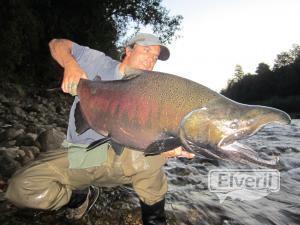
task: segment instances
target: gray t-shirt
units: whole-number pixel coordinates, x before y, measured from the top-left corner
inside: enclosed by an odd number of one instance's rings
[[[73,42],[72,54],[75,59],[79,64],[82,69],[87,73],[88,79],[93,80],[98,76],[101,77],[101,80],[112,80],[121,79],[122,77],[121,73],[119,72],[119,68],[120,62],[114,60],[103,53],[85,46],[81,46]],[[72,143],[81,144],[89,144],[94,141],[103,138],[103,136],[95,132],[94,130],[90,129],[79,136],[76,132],[74,114],[76,105],[79,100],[80,99],[76,96],[70,111],[69,117],[69,121],[67,135],[67,141]]]

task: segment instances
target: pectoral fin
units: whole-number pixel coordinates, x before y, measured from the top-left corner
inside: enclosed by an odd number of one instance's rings
[[[111,141],[111,145],[117,155],[121,155],[124,149],[124,146],[112,140]]]
[[[83,133],[89,129],[90,129],[90,127],[88,123],[86,121],[81,111],[80,106],[80,102],[79,102],[76,104],[74,116],[75,117],[75,121],[76,131],[79,135]]]
[[[182,144],[179,137],[175,137],[171,136],[163,139],[157,140],[149,145],[144,152],[145,156],[147,156],[159,154],[166,151],[174,149],[182,145]]]

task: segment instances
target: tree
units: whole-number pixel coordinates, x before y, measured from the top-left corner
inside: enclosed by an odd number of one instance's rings
[[[274,70],[275,70],[288,65],[292,63],[293,63],[294,59],[290,53],[288,52],[283,52],[279,54],[275,60],[274,66]]]
[[[180,24],[182,20],[182,16],[178,15],[174,16],[170,16],[169,12],[165,7],[161,6],[161,0],[69,0],[5,0],[0,2],[0,78],[5,79],[10,78],[14,81],[33,83],[41,81],[41,85],[55,76],[53,74],[57,74],[56,77],[61,77],[61,73],[56,73],[57,69],[51,64],[51,60],[48,48],[48,42],[53,38],[66,38],[102,51],[113,58],[118,59],[120,54],[119,48],[122,44],[123,37],[126,36],[129,29],[136,33],[142,26],[150,26],[154,32],[161,38],[162,42],[170,42],[180,28]]]
[[[270,66],[264,63],[259,63],[259,64],[256,70],[256,74],[259,75],[263,75],[267,74],[271,72],[270,67]]]
[[[240,81],[243,77],[245,75],[243,71],[242,66],[237,64],[235,67],[234,78],[232,79],[236,82]]]
[[[294,44],[291,50],[282,52],[283,53],[278,54],[276,60],[275,58],[274,69],[272,70],[276,70],[280,68],[291,64],[295,62],[295,60],[299,59],[300,57],[300,45]]]
[[[300,45],[296,44],[294,44],[293,43],[292,48],[290,51],[291,56],[294,58],[294,62],[297,58],[300,58]]]
[[[222,94],[232,99],[242,103],[261,104],[279,108],[291,112],[299,112],[299,106],[294,102],[298,102],[300,98],[300,88],[299,90],[300,82],[300,49],[299,45],[294,45],[292,49],[284,54],[280,53],[278,64],[279,68],[271,71],[268,65],[260,62],[256,70],[257,76],[249,74],[244,75],[241,67],[237,64],[235,71],[235,80],[238,81],[229,80],[226,88],[221,91]]]

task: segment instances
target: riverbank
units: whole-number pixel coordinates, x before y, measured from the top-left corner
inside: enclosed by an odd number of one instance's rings
[[[34,160],[40,154],[57,148],[65,137],[69,111],[73,98],[59,91],[48,91],[35,89],[27,90],[11,84],[2,85],[0,97],[0,225],[79,225],[83,224],[132,225],[142,225],[139,202],[134,190],[129,186],[110,188],[101,188],[100,197],[88,216],[77,222],[71,222],[65,219],[64,209],[56,212],[50,212],[37,210],[19,209],[7,202],[3,197],[9,178],[17,169]],[[300,209],[299,205],[300,195],[298,188],[300,184],[300,120],[293,120],[290,126],[268,126],[247,140],[245,142],[262,156],[280,156],[283,167],[281,174],[281,184],[280,191],[271,193],[266,197],[252,201],[245,201],[228,197],[222,204],[216,194],[209,191],[208,186],[208,172],[214,169],[249,168],[235,163],[220,161],[207,161],[198,156],[191,160],[181,158],[169,160],[165,168],[168,179],[169,189],[166,198],[166,212],[169,225],[246,225],[300,224]]]

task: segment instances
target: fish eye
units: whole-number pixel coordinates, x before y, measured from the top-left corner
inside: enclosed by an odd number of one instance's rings
[[[237,129],[238,127],[238,122],[236,121],[234,121],[230,123],[229,127],[232,129]]]

